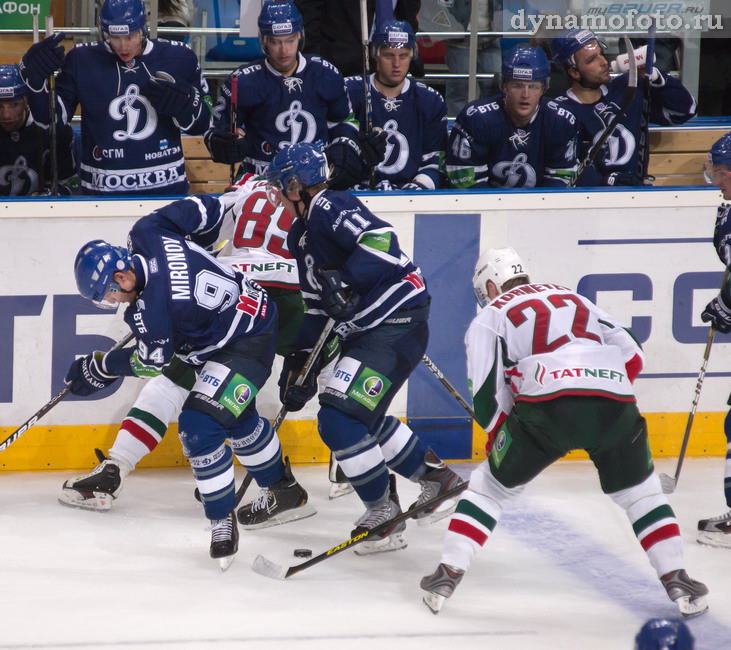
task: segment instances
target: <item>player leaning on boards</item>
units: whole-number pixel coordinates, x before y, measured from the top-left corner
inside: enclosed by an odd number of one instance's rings
[[[411,61],[418,53],[414,32],[406,21],[389,20],[378,27],[371,40],[371,56],[376,65],[376,72],[368,78],[372,109],[372,126],[384,129],[387,135],[386,158],[374,169],[375,190],[404,189],[408,190],[441,189],[444,183],[443,161],[448,136],[446,105],[441,95],[429,86],[407,77]],[[367,122],[366,115],[368,110],[362,75],[346,78],[346,85],[355,114],[363,130]],[[369,189],[369,183],[361,183],[353,189]]]
[[[211,117],[207,87],[196,56],[186,44],[148,38],[145,4],[141,0],[106,0],[99,12],[99,42],[79,44],[65,55],[60,43],[65,35],[58,33],[32,46],[22,60],[23,75],[31,90],[31,110],[39,121],[49,121],[47,78],[61,67],[56,83],[57,115],[62,124],[69,122],[77,107],[81,107],[81,148],[80,179],[82,193],[106,195],[159,194],[185,194],[188,190],[180,132],[195,135],[204,133],[209,126]]]
[[[542,49],[519,45],[503,57],[501,72],[501,96],[472,101],[460,111],[450,132],[446,155],[446,169],[451,187],[459,189],[476,189],[490,187],[565,187],[570,184],[577,167],[577,149],[578,127],[575,117],[566,108],[559,108],[556,103],[543,97],[549,83],[550,65]]]
[[[49,129],[38,124],[30,113],[27,100],[28,88],[22,80],[18,65],[0,65],[0,196],[23,196],[45,194],[51,191],[53,173]],[[70,126],[66,125],[57,134],[57,166],[59,178],[58,187],[60,194],[68,195],[75,192],[78,184],[72,150],[73,134]]]
[[[479,424],[488,432],[492,447],[489,458],[472,473],[469,486],[450,521],[439,566],[434,573],[421,579],[425,603],[436,614],[458,585],[476,553],[492,533],[507,505],[544,469],[573,449],[585,449],[598,470],[602,490],[625,510],[636,535],[667,592],[685,617],[705,613],[707,587],[687,577],[678,523],[654,471],[644,419],[638,411],[631,384],[643,367],[644,353],[631,334],[591,301],[557,284],[531,283],[524,263],[512,248],[489,249],[477,262],[473,283],[482,310],[473,320],[466,335],[468,378]]]
[[[719,187],[725,200],[731,200],[731,132],[714,143],[709,153],[704,172],[707,181]],[[711,546],[731,548],[731,510],[719,516],[698,521],[698,542]],[[726,333],[731,332],[731,286],[725,285],[719,295],[707,305],[701,317],[704,322],[710,322],[719,332]],[[721,261],[727,268],[731,268],[731,223],[729,216],[731,205],[723,203],[718,209],[714,235],[714,245]],[[724,430],[727,441],[727,448],[724,472],[724,494],[727,507],[731,508],[731,409],[724,420]]]
[[[389,490],[389,469],[421,485],[422,491],[416,503],[427,501],[462,482],[406,425],[386,413],[390,402],[423,357],[428,341],[429,294],[419,268],[404,254],[392,226],[378,218],[350,193],[327,190],[327,159],[319,149],[307,142],[282,149],[274,158],[267,173],[271,201],[283,204],[296,219],[288,235],[288,248],[297,261],[301,287],[307,308],[296,346],[303,351],[310,349],[329,317],[335,320],[334,330],[341,339],[341,353],[332,376],[319,396],[318,428],[323,441],[332,450],[343,471],[368,510],[356,523],[354,534],[374,527],[402,513],[395,490]],[[318,391],[314,370],[303,387],[290,385],[302,366],[303,353],[294,353],[286,358],[280,379],[282,402],[289,411],[299,411]],[[357,555],[405,548],[402,532],[406,523],[401,523],[357,547]],[[424,518],[449,514],[424,511]]]
[[[666,126],[682,124],[695,115],[696,101],[680,82],[652,67],[648,75],[643,75],[640,86],[645,92],[637,92],[592,166],[587,169],[578,180],[578,186],[634,185],[651,184],[654,179],[648,175],[649,145],[648,122]],[[565,68],[571,83],[570,89],[555,101],[575,115],[580,125],[580,145],[579,158],[583,160],[591,147],[598,139],[624,103],[628,90],[628,72],[611,79],[610,66],[604,55],[605,43],[590,30],[570,29],[551,40],[551,50],[554,61]],[[637,58],[647,48],[641,48],[634,53]]]
[[[374,132],[359,139],[358,123],[355,119],[342,75],[333,65],[321,58],[300,53],[304,43],[303,19],[293,2],[265,0],[258,21],[260,40],[265,59],[235,69],[222,87],[215,109],[213,128],[205,135],[205,142],[214,161],[229,164],[242,163],[243,172],[263,174],[276,153],[284,147],[300,142],[325,142],[330,160],[334,167],[331,188],[345,190],[366,178],[374,166],[381,162],[386,149],[385,136]],[[234,99],[238,134],[231,134],[232,77],[237,77],[237,93]]]
[[[240,272],[222,264],[185,236],[204,240],[223,214],[216,197],[200,196],[173,202],[140,219],[129,233],[129,251],[97,240],[83,246],[76,259],[75,272],[79,292],[99,305],[129,303],[123,318],[138,339],[136,347],[103,354],[94,353],[73,362],[66,378],[74,394],[88,395],[116,381],[122,375],[150,376],[163,370],[176,356],[197,370],[197,380],[182,406],[179,421],[179,433],[184,453],[189,458],[207,517],[212,521],[211,557],[231,559],[237,550],[238,532],[234,511],[234,476],[232,451],[261,487],[269,487],[284,479],[297,486],[282,458],[280,443],[268,420],[261,418],[256,409],[256,396],[271,372],[276,345],[277,309],[264,290]],[[315,514],[304,491],[300,489],[300,502],[288,514],[294,519]]]

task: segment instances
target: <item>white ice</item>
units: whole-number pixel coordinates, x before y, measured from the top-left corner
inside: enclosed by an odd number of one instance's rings
[[[348,538],[353,522],[363,511],[354,494],[329,502],[325,467],[294,467],[319,512],[314,517],[274,528],[242,533],[239,555],[225,574],[208,555],[209,535],[201,507],[193,498],[193,480],[188,470],[140,470],[131,475],[110,513],[94,513],[59,506],[56,495],[67,473],[3,474],[0,495],[0,594],[0,649],[42,648],[157,649],[161,648],[327,650],[366,646],[403,650],[455,649],[506,650],[531,649],[610,650],[631,649],[637,629],[650,617],[677,616],[634,536],[624,513],[600,492],[595,472],[588,462],[563,462],[552,467],[529,486],[512,511],[507,513],[455,593],[436,617],[421,602],[420,578],[437,567],[447,519],[429,528],[407,527],[408,549],[378,556],[357,557],[350,549],[281,582],[253,573],[249,567],[258,553],[287,567],[304,561],[293,556],[292,549],[306,547],[318,554]],[[686,460],[677,491],[669,498],[683,529],[688,573],[710,586],[710,613],[689,621],[698,650],[731,648],[731,550],[698,546],[695,541],[696,520],[725,512],[722,489],[723,458]],[[404,506],[414,501],[419,488],[400,478],[399,489]],[[674,459],[657,462],[658,470],[673,474]],[[459,465],[465,475],[474,465]]]

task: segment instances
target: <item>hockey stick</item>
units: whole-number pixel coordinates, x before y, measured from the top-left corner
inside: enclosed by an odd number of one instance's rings
[[[577,171],[570,186],[575,187],[583,174],[592,164],[599,154],[604,144],[609,138],[631,104],[636,93],[637,87],[637,66],[635,57],[630,54],[629,59],[629,75],[627,91],[623,102],[619,110],[602,133],[600,137],[590,149],[583,161],[579,164]],[[625,45],[628,53],[634,52],[631,42],[625,34],[624,39]]]
[[[476,414],[472,408],[467,402],[457,391],[451,383],[428,356],[424,355],[421,360],[437,378],[454,398],[455,398],[470,416],[473,420],[477,421],[477,417]]]
[[[688,417],[679,455],[674,478],[664,473],[659,474],[663,492],[667,494],[673,493],[676,487],[684,460],[695,414],[699,400],[709,358],[716,330],[712,324],[709,330],[708,337],[705,348],[701,368],[697,379],[694,397]],[[727,269],[724,275],[722,287],[729,281],[729,270]]]
[[[641,116],[640,131],[640,136],[638,139],[638,158],[635,168],[639,184],[644,184],[644,179],[648,177],[649,157],[649,126],[651,106],[651,77],[654,66],[654,61],[656,26],[656,16],[650,15],[651,22],[648,32],[647,48],[645,58],[643,87],[643,104]]]
[[[4,451],[29,429],[35,425],[39,419],[54,407],[70,393],[70,387],[67,385],[55,396],[22,425],[18,428],[8,437],[0,443],[0,452]],[[120,349],[130,341],[135,336],[130,332],[112,347],[110,351]]]
[[[231,81],[231,104],[230,127],[230,131],[235,137],[237,133],[237,116],[238,94],[237,90],[238,84],[238,75],[233,75]],[[236,178],[236,164],[232,163],[230,166],[230,186],[234,185]]]
[[[57,134],[56,121],[56,101],[55,74],[53,71],[48,78],[49,96],[49,108],[50,118],[49,125],[51,145],[50,153],[51,159],[51,195],[58,196]],[[52,14],[45,17],[45,24],[46,28],[45,33],[46,37],[52,36],[54,31],[53,18]]]
[[[259,554],[255,559],[252,568],[255,572],[270,578],[283,580],[312,566],[328,559],[341,552],[351,548],[388,529],[395,524],[405,521],[426,510],[434,507],[443,501],[456,496],[468,488],[469,482],[465,482],[436,497],[410,509],[374,527],[350,538],[316,556],[311,558],[300,564],[288,567],[277,564]]]
[[[373,126],[372,122],[373,118],[372,99],[369,74],[369,37],[367,9],[367,0],[360,0],[361,35],[363,52],[363,84],[365,104],[366,129],[366,133],[371,133]],[[369,189],[375,190],[375,168],[370,169],[369,184]]]

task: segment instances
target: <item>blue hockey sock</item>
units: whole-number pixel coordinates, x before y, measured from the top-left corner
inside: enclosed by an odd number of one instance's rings
[[[270,487],[283,477],[284,467],[280,442],[269,421],[260,417],[255,410],[252,415],[229,429],[228,434],[231,446],[238,459],[251,475],[260,487]]]
[[[424,463],[424,458],[428,448],[410,429],[409,427],[392,416],[387,416],[375,430],[375,434],[389,468],[400,475],[415,481],[419,479],[428,469]]]

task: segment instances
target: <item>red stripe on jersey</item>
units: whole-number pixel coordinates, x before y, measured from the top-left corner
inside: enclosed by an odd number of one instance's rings
[[[647,551],[654,545],[659,542],[674,537],[680,537],[680,532],[678,524],[672,523],[673,524],[668,524],[654,531],[643,538],[640,542],[644,550]]]
[[[458,519],[453,519],[449,522],[448,530],[465,536],[482,546],[484,545],[488,537],[485,533],[468,523]]]
[[[160,442],[146,430],[132,420],[127,419],[121,424],[121,429],[125,430],[147,447],[152,452]]]
[[[635,354],[633,358],[626,363],[625,366],[628,378],[632,384],[633,383],[641,371],[643,367],[643,363],[641,358],[639,354]]]

